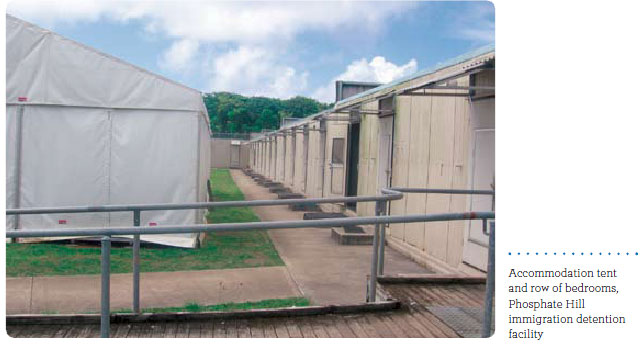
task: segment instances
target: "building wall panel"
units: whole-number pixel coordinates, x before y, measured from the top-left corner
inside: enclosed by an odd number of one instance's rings
[[[409,151],[410,142],[409,142],[411,106],[411,97],[407,96],[397,96],[395,104],[394,137],[392,162],[392,186],[404,187],[408,187]],[[405,215],[406,211],[407,197],[402,199],[390,202],[390,214],[395,215]],[[406,224],[391,224],[389,230],[389,235],[402,241]]]
[[[449,96],[433,97],[430,136],[428,176],[427,188],[451,188],[453,164],[454,121],[456,98]],[[442,222],[425,223],[426,237],[425,246],[428,253],[442,260],[447,260],[448,222]],[[426,194],[426,213],[444,213],[449,212],[449,208],[451,196],[442,194]]]
[[[430,157],[430,135],[428,135],[432,130],[431,126],[432,112],[432,97],[411,97],[411,110],[410,117],[411,123],[409,136],[410,144],[408,166],[408,187],[413,187],[424,188],[427,186],[428,174],[428,165]],[[428,234],[425,231],[424,223],[410,223],[405,226],[404,237],[405,242],[421,250],[425,250],[425,238]],[[409,214],[421,214],[426,212],[426,194],[421,194],[411,193],[406,195],[407,201],[406,212]]]

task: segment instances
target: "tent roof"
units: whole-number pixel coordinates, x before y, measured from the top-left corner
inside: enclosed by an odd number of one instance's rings
[[[180,84],[79,43],[65,38],[60,35],[7,14],[6,18],[7,40],[6,59],[7,104],[48,104],[68,106],[194,111],[207,113],[199,91]]]

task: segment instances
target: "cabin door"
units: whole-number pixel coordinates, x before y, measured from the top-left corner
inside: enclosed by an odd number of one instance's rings
[[[488,190],[493,189],[495,169],[494,171],[495,156],[494,152],[495,142],[495,129],[480,129],[474,131],[473,156],[472,165],[472,189],[481,190]],[[482,232],[482,221],[470,221],[466,226],[466,240],[464,250],[464,261],[469,264],[481,270],[487,270],[487,264],[488,236]],[[489,195],[471,195],[468,204],[469,211],[493,211],[493,197]]]
[[[347,124],[341,122],[339,123],[328,123],[327,144],[327,153],[325,158],[328,168],[328,178],[324,177],[328,182],[327,195],[324,197],[344,197],[346,155],[347,151],[346,147],[347,131]]]

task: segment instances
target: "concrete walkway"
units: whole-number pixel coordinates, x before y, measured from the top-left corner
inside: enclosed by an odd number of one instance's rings
[[[331,237],[331,229],[327,228],[273,229],[268,232],[287,267],[270,267],[238,269],[141,273],[141,308],[182,306],[194,302],[205,305],[233,302],[256,301],[301,296],[309,297],[313,303],[321,305],[334,304],[347,304],[365,301],[367,277],[370,269],[371,246],[339,246]],[[6,278],[6,298],[7,314],[74,313],[98,312],[100,308],[100,275],[77,275],[25,278]],[[111,274],[111,310],[132,309],[132,285],[131,274]],[[385,271],[389,273],[429,273],[426,269],[387,247],[386,254]],[[248,199],[276,199],[276,195],[261,187],[239,170],[231,170],[233,179]],[[301,220],[304,212],[290,211],[287,206],[255,207],[255,211],[263,221],[291,220]]]
[[[187,303],[195,302],[202,305],[209,305],[232,302],[260,301],[266,299],[275,299],[302,296],[286,268],[282,266],[256,268],[165,272],[155,272],[141,273],[141,308],[183,306]],[[100,312],[100,275],[75,275],[44,277],[7,278],[6,287],[6,300],[7,314],[35,314],[56,312],[62,314]],[[132,274],[111,274],[111,310],[132,309]]]
[[[333,304],[345,304],[365,301],[367,277],[370,271],[372,246],[346,246],[338,244],[331,238],[331,228],[303,228],[301,229],[280,229],[270,230],[269,233],[280,255],[303,294],[311,299],[313,303],[322,305]],[[385,273],[429,273],[430,271],[393,250],[386,247]],[[236,184],[245,195],[247,200],[266,199],[277,199],[276,194],[269,192],[267,188],[261,187],[240,170],[231,170],[231,174]],[[289,210],[286,205],[280,206],[255,207],[254,211],[264,221],[302,220],[303,212]]]

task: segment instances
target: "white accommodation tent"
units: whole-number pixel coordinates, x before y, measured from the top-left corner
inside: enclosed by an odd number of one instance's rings
[[[56,206],[191,202],[207,200],[207,184],[210,162],[210,134],[207,113],[199,91],[184,86],[31,24],[7,15],[6,78],[7,208],[26,208]],[[132,212],[124,213],[91,213],[7,216],[7,230],[27,231],[31,229],[121,226],[132,226]],[[205,210],[142,211],[141,225],[172,225],[202,223]],[[182,247],[194,247],[197,242],[197,234],[141,236],[143,241]]]

